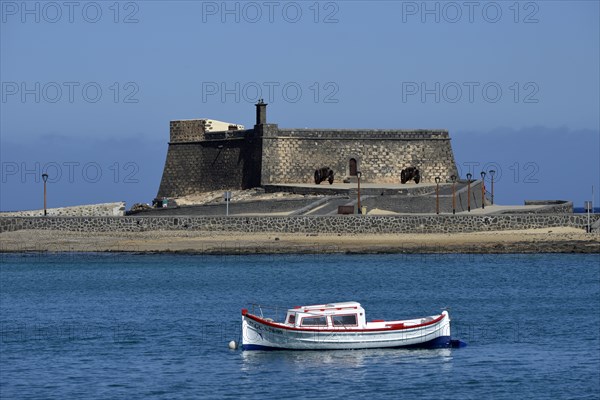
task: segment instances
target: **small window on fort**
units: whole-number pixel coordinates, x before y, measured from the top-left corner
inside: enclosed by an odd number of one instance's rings
[[[288,324],[290,324],[294,325],[295,323],[295,314],[290,314],[288,318]]]
[[[302,318],[302,322],[301,325],[304,326],[327,326],[327,321],[326,316],[320,316],[318,317],[306,317]]]
[[[351,158],[349,161],[349,175],[352,176],[356,176],[357,174],[357,161],[355,158]]]
[[[332,316],[333,324],[335,326],[357,326],[357,318],[356,314],[353,314],[349,315],[336,315]]]

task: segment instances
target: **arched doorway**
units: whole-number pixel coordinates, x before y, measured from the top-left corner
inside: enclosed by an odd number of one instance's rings
[[[349,163],[349,175],[352,176],[356,176],[357,174],[357,160],[354,158],[350,158]]]

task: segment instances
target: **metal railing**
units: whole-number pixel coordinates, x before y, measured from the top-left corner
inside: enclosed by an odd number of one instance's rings
[[[276,306],[264,305],[256,303],[249,303],[249,313],[253,315],[260,316],[260,318],[277,322],[282,323],[286,323],[285,318],[287,314],[289,307]],[[302,308],[297,310],[300,311],[304,314],[318,316],[325,316],[321,313],[312,313]],[[351,325],[339,324],[333,326],[339,328],[349,329],[356,328],[356,325]],[[269,311],[269,316],[265,317],[265,312],[264,314],[262,310]],[[314,328],[328,328],[328,326],[314,326]],[[280,310],[283,310],[283,318],[279,319],[280,314]],[[269,317],[273,316],[274,313],[274,318]]]
[[[250,303],[249,306],[250,308],[249,313],[255,315],[259,316],[262,318],[270,318],[275,321],[279,321],[279,317],[280,309],[284,309],[284,317],[287,312],[287,308],[279,306],[274,306],[266,305],[255,303]],[[265,317],[263,310],[269,311],[270,317]],[[261,314],[257,314],[257,310],[259,313]],[[274,319],[272,317],[274,313]]]

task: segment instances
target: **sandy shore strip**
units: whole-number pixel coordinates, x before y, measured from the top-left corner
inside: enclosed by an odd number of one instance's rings
[[[531,230],[468,233],[456,234],[379,234],[357,235],[320,234],[291,234],[271,233],[255,234],[169,231],[156,231],[129,233],[84,233],[42,230],[25,230],[0,233],[0,252],[162,252],[216,254],[266,254],[377,253],[600,253],[600,235],[596,233],[589,234],[580,229],[560,227]]]

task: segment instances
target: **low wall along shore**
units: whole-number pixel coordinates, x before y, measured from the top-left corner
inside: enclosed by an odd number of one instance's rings
[[[108,203],[74,206],[55,208],[47,208],[47,216],[72,217],[97,216],[121,216],[125,215],[125,202],[115,202],[111,203]],[[0,218],[5,217],[43,217],[44,209],[39,210],[4,212],[0,212]]]
[[[83,232],[133,232],[156,231],[181,231],[261,233],[267,232],[284,233],[379,234],[414,233],[462,233],[473,232],[534,229],[556,227],[569,227],[585,229],[588,222],[586,215],[561,214],[503,214],[499,215],[416,215],[382,216],[284,216],[212,217],[208,216],[198,217],[173,216],[155,217],[0,217],[0,233],[21,230],[49,230]],[[597,227],[600,215],[596,214],[591,216],[591,223]]]

